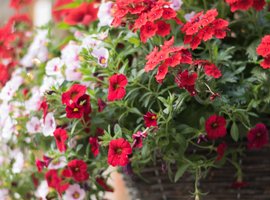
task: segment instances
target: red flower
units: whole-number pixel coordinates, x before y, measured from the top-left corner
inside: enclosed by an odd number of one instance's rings
[[[84,113],[84,111],[83,107],[79,105],[76,103],[72,103],[71,105],[67,106],[66,107],[66,114],[67,118],[75,118],[79,119],[83,117]]]
[[[246,187],[249,185],[248,182],[240,181],[236,180],[238,181],[236,181],[231,184],[231,188],[236,189],[238,189]]]
[[[261,42],[259,46],[257,47],[257,51],[258,55],[260,55],[264,57],[264,59],[260,64],[262,68],[266,69],[270,68],[270,50],[269,52],[270,46],[270,35],[267,35],[263,37]]]
[[[263,123],[258,123],[260,124],[256,124],[256,126],[254,128],[250,129],[247,135],[248,143],[248,148],[251,149],[259,149],[268,144],[269,140],[269,135],[268,131],[266,127]]]
[[[176,17],[177,13],[171,8],[163,8],[163,12],[162,17],[165,19],[169,20],[170,19],[174,19]]]
[[[126,76],[123,74],[115,74],[109,78],[109,86],[108,97],[108,101],[111,101],[120,100],[124,97],[126,93],[125,86],[126,86],[128,81],[127,80]]]
[[[266,57],[265,58],[260,64],[263,69],[269,69],[270,67],[270,55]]]
[[[188,70],[184,70],[186,71],[181,72],[176,76],[175,81],[179,88],[183,88],[187,90],[192,96],[196,95],[195,84],[198,76],[196,72],[190,73],[189,74]]]
[[[214,78],[218,78],[222,76],[221,72],[217,67],[215,64],[211,63],[206,63],[204,66],[204,68],[205,74]]]
[[[222,159],[226,150],[228,146],[225,142],[222,142],[222,143],[218,145],[217,150],[218,155],[216,159],[218,161]]]
[[[69,10],[69,11],[65,19],[65,22],[70,25],[79,25],[77,24],[89,25],[89,24],[97,19],[97,15],[98,9],[94,7],[94,3],[82,3],[79,7]]]
[[[54,135],[57,147],[60,152],[65,152],[67,148],[66,144],[65,143],[68,138],[68,135],[65,129],[59,128],[58,128],[54,131]]]
[[[224,137],[226,134],[226,119],[221,116],[215,115],[213,115],[209,117],[205,123],[205,127],[207,135],[209,139],[216,139],[222,137]]]
[[[165,37],[165,36],[170,34],[171,28],[170,29],[170,24],[165,23],[165,22],[161,20],[156,22],[158,28],[156,32],[157,34],[163,37]]]
[[[132,148],[141,148],[143,147],[143,143],[142,143],[144,138],[146,137],[146,133],[139,131],[138,132],[133,134],[132,137],[134,139],[133,141]]]
[[[253,2],[252,6],[255,10],[259,11],[263,9],[266,4],[266,1],[264,0],[253,0]]]
[[[150,38],[155,35],[158,29],[158,26],[152,22],[150,21],[149,20],[146,24],[141,27],[140,37],[142,42],[145,43],[148,39],[149,38]]]
[[[70,161],[67,166],[67,169],[63,171],[64,176],[68,177],[72,177],[75,181],[79,182],[88,180],[89,176],[88,172],[87,171],[87,165],[83,160],[79,160],[75,159],[75,160]]]
[[[97,137],[90,137],[89,139],[89,143],[91,146],[91,151],[95,157],[99,154],[99,146]]]
[[[157,82],[159,83],[163,83],[162,82],[167,74],[168,72],[168,68],[169,66],[164,62],[163,64],[158,67],[158,71],[155,77]]]
[[[101,177],[97,177],[96,180],[96,181],[100,187],[101,186],[105,191],[110,192],[114,192],[114,189],[106,183],[105,179]]]
[[[237,10],[247,10],[252,6],[253,2],[253,0],[226,0],[226,2],[230,5],[232,13],[233,12],[235,12]]]
[[[44,121],[48,112],[48,105],[46,101],[46,99],[42,101],[40,105],[39,110],[41,110],[42,108],[43,112],[43,119]]]
[[[207,41],[214,37],[221,39],[223,39],[226,35],[226,31],[228,28],[228,23],[226,20],[220,19],[216,19],[218,13],[216,9],[211,9],[213,10],[208,10],[204,15],[203,12],[198,13],[180,29],[185,33],[184,42],[184,44],[190,44],[191,49],[195,49],[198,47],[202,40]]]
[[[157,115],[153,113],[149,112],[148,112],[143,116],[145,124],[146,127],[150,127],[152,126],[157,127]]]
[[[91,112],[92,111],[90,101],[90,96],[86,94],[85,94],[79,98],[77,102],[77,103],[81,108],[82,106],[83,112],[83,114],[85,122],[89,122],[90,121],[90,117],[89,115]]]
[[[63,177],[59,177],[57,170],[52,169],[54,170],[49,170],[45,175],[45,176],[48,186],[53,188],[59,192],[57,193],[61,193],[60,194],[67,190],[67,189],[69,186],[69,184],[65,182]]]
[[[0,86],[4,86],[7,81],[9,80],[10,76],[10,72],[9,68],[4,65],[0,63]]]
[[[45,167],[45,163],[42,161],[38,159],[37,159],[35,163],[39,173],[40,172],[41,172],[44,167]]]
[[[68,9],[60,8],[68,4],[73,2],[73,0],[57,0],[53,6],[52,13],[53,16],[56,21],[60,21],[62,18],[66,16],[71,9],[72,8]]]
[[[107,105],[101,98],[98,98],[98,112],[102,112],[105,108]]]
[[[30,4],[32,1],[33,0],[10,0],[10,7],[11,7],[17,10],[26,5]]]
[[[129,142],[122,138],[118,138],[120,139],[111,140],[109,144],[108,159],[108,163],[113,166],[124,166],[128,164],[129,162],[129,160],[128,155],[132,153],[132,149],[129,143]]]
[[[86,86],[78,84],[74,84],[69,90],[62,94],[62,103],[66,105],[70,105],[75,102],[76,103],[80,97],[81,97],[85,94],[86,90]]]

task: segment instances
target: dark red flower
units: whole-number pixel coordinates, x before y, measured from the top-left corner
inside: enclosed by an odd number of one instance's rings
[[[78,84],[74,84],[69,90],[62,94],[62,103],[66,105],[71,105],[72,103],[76,103],[80,97],[82,97],[86,92],[86,86]]]
[[[98,10],[99,9],[94,7],[94,3],[81,3],[79,7],[69,10],[69,11],[64,21],[68,24],[71,25],[76,25],[80,24],[85,25],[89,25],[89,24],[97,19],[97,14]]]
[[[42,108],[43,112],[43,119],[44,121],[48,112],[48,105],[46,99],[44,99],[41,103],[39,109],[40,111]]]
[[[146,133],[139,131],[138,132],[133,134],[132,136],[133,140],[132,148],[142,148],[143,146],[143,140],[146,136]]]
[[[233,12],[235,12],[237,10],[247,10],[252,6],[253,2],[253,0],[226,0],[226,2],[230,5],[232,13]]]
[[[126,93],[125,86],[126,86],[128,81],[127,80],[126,76],[123,74],[115,74],[109,78],[109,86],[108,97],[108,101],[111,101],[120,100],[124,97]]]
[[[91,118],[90,117],[89,115],[91,112],[92,111],[90,101],[90,96],[86,94],[85,94],[79,98],[77,102],[77,106],[78,104],[81,108],[82,106],[83,112],[83,114],[85,122],[89,122]]]
[[[45,163],[42,161],[38,159],[37,159],[35,163],[39,173],[40,172],[41,172],[44,167],[45,167]]]
[[[165,37],[165,36],[170,34],[171,29],[170,24],[165,23],[165,22],[161,20],[156,22],[158,28],[156,32],[157,34],[163,37]]]
[[[88,180],[89,176],[88,172],[87,171],[87,164],[82,160],[75,159],[71,161],[70,161],[67,166],[67,169],[63,172],[64,176],[68,177],[72,177],[75,181],[79,182]]]
[[[222,143],[218,145],[217,149],[217,153],[218,155],[216,159],[218,161],[222,159],[226,150],[228,147],[228,145],[224,142],[222,142]]]
[[[100,98],[98,98],[98,112],[102,112],[105,108],[107,106],[106,102],[105,102]]]
[[[248,143],[248,148],[251,149],[259,149],[268,144],[269,140],[269,135],[268,131],[266,127],[263,123],[258,123],[254,128],[250,129],[247,135]]]
[[[175,77],[175,81],[179,88],[183,88],[187,90],[192,96],[196,95],[196,92],[195,87],[196,81],[198,76],[196,72],[190,73],[189,74],[188,70],[184,70],[183,72],[179,72],[179,74]]]
[[[113,166],[124,166],[128,164],[129,162],[129,160],[128,155],[132,153],[132,149],[130,144],[129,143],[129,142],[122,138],[118,138],[120,139],[111,140],[109,144],[108,159],[108,163]]]
[[[157,115],[153,113],[149,112],[148,112],[143,116],[145,124],[146,127],[150,127],[152,126],[157,127]]]
[[[83,117],[84,113],[84,108],[76,103],[72,103],[71,105],[66,106],[66,114],[67,118],[75,118],[79,119]]]
[[[66,141],[68,139],[68,135],[65,129],[59,128],[57,128],[54,132],[54,136],[58,150],[61,152],[65,152],[67,148]]]
[[[140,35],[141,40],[144,44],[148,39],[149,38],[150,38],[155,35],[158,29],[158,26],[154,23],[150,21],[149,20],[146,24],[141,27],[140,32],[141,30]]]
[[[64,179],[64,177],[60,177],[58,174],[58,171],[53,169],[54,170],[49,170],[45,175],[46,180],[49,187],[53,188],[58,191],[57,192],[61,194],[65,191],[66,191],[69,186],[69,183],[66,183]]]
[[[219,70],[215,64],[211,63],[206,63],[204,66],[204,70],[205,74],[214,78],[218,78],[222,76],[222,74],[220,70]]]
[[[205,124],[205,128],[207,135],[209,139],[215,139],[223,137],[226,135],[226,121],[224,117],[216,115],[212,115],[206,120]]]
[[[95,157],[99,154],[99,145],[97,137],[90,137],[89,139],[89,143],[91,147],[91,151]]]
[[[98,177],[97,176],[96,181],[100,187],[102,187],[104,191],[109,192],[114,192],[114,191],[113,187],[112,187],[106,183],[105,179],[102,177]]]
[[[59,21],[65,17],[71,9],[72,8],[66,9],[68,8],[63,8],[64,6],[73,2],[73,0],[56,0],[55,4],[53,6],[52,10],[52,14],[55,20],[58,21]]]
[[[10,0],[10,7],[11,7],[17,10],[24,6],[25,6],[31,3],[33,1],[31,0]]]
[[[266,4],[266,1],[264,0],[253,0],[253,2],[252,6],[255,10],[259,11],[263,9]]]
[[[0,63],[0,86],[4,86],[7,81],[9,80],[10,76],[10,69],[6,66]]]

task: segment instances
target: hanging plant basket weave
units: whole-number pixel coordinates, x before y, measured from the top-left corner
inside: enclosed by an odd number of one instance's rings
[[[219,169],[213,168],[208,172],[206,177],[200,181],[200,188],[202,191],[207,193],[207,195],[200,198],[200,200],[235,200],[239,199],[246,200],[270,200],[270,148],[269,146],[265,148],[257,151],[251,151],[247,152],[246,156],[242,158],[241,163],[244,176],[245,187],[239,188],[233,188],[232,184],[236,179],[235,174],[236,170],[232,165],[228,164]],[[142,171],[141,176],[148,181],[146,181],[134,175],[130,176],[124,176],[131,191],[132,200],[190,200],[194,199],[191,194],[194,190],[194,180],[192,176],[186,173],[176,184],[170,181],[167,174],[162,171],[162,167],[158,166],[153,166],[147,168]]]

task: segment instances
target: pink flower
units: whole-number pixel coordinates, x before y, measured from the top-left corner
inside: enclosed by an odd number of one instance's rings
[[[63,200],[84,200],[86,195],[85,191],[81,188],[79,184],[72,184],[74,185],[69,185],[69,186],[66,191],[64,195],[63,196]]]

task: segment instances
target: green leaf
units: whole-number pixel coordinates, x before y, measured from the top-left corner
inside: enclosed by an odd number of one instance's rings
[[[234,122],[233,122],[230,132],[231,136],[233,139],[233,140],[237,142],[239,138],[239,132],[237,124]]]
[[[180,166],[177,171],[174,179],[174,182],[177,182],[183,175],[188,168],[189,166],[189,164],[184,164]]]
[[[120,124],[115,124],[114,128],[114,132],[117,139],[118,138],[122,137],[122,130],[120,126],[118,125]]]

